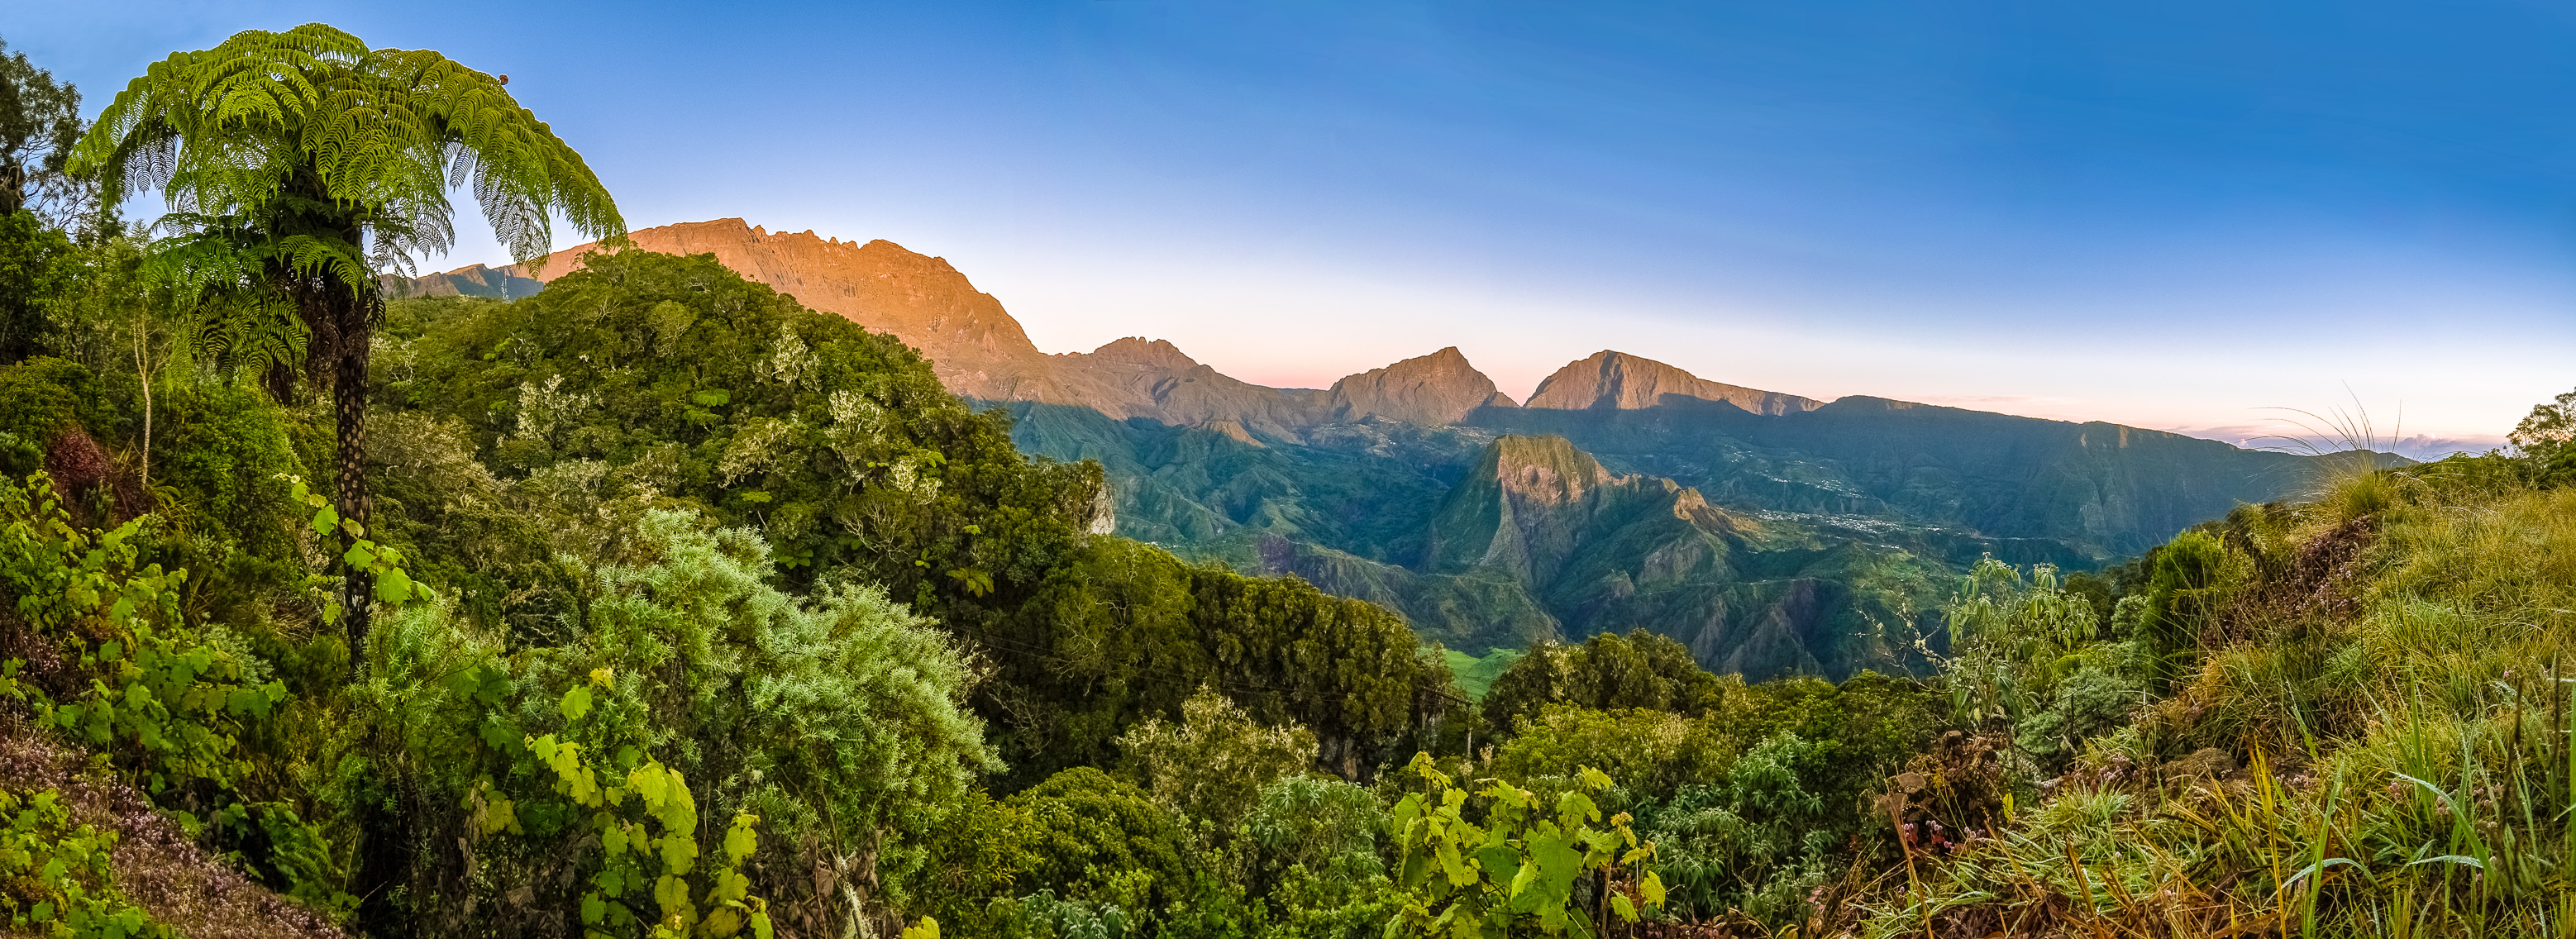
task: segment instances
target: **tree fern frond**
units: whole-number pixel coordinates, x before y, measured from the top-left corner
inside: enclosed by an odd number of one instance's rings
[[[255,376],[267,373],[274,365],[293,369],[301,365],[308,354],[309,336],[292,303],[272,295],[237,294],[211,298],[198,307],[198,315],[190,318],[184,340],[195,360],[226,382],[238,382],[244,375]]]
[[[252,30],[236,34],[210,50],[172,54],[127,86],[74,149],[73,164],[100,173],[114,197],[156,188],[189,214],[260,219],[272,235],[325,235],[360,228],[367,251],[333,253],[330,267],[349,260],[394,268],[453,243],[447,191],[466,185],[516,261],[537,261],[551,248],[553,218],[557,214],[594,239],[621,237],[625,226],[608,193],[579,156],[490,77],[429,50],[369,49],[355,36],[319,23],[278,32]],[[280,199],[298,192],[335,207],[336,212],[287,211]],[[300,265],[322,262],[306,247],[279,252]]]
[[[271,251],[286,267],[300,277],[338,280],[357,290],[372,289],[374,273],[366,262],[363,250],[355,244],[326,236],[299,234],[276,240]]]
[[[463,187],[469,179],[474,178],[479,164],[476,152],[473,148],[466,146],[462,140],[448,141],[446,149],[451,168],[448,178],[448,185],[451,189]]]

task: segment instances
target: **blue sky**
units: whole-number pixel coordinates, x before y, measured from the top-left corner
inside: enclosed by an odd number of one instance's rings
[[[329,21],[383,46],[428,47],[512,79],[511,90],[589,157],[635,226],[739,215],[771,229],[890,240],[949,259],[1007,305],[1047,351],[1085,350],[1125,334],[1166,338],[1224,372],[1267,384],[1311,385],[1453,344],[1518,397],[1561,364],[1607,347],[1673,362],[1709,378],[1819,397],[1868,394],[2239,437],[2262,432],[2271,407],[2359,406],[2408,434],[2487,445],[2535,403],[2576,383],[2576,8],[2536,3],[1279,3],[1070,0],[1049,3],[587,4],[244,2],[0,2],[0,38],[84,87],[93,111],[153,59],[246,29]],[[437,266],[502,259],[479,233]]]

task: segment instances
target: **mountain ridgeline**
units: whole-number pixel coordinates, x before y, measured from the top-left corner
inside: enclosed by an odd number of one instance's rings
[[[1867,397],[1822,401],[1714,382],[1662,362],[1606,350],[1563,367],[1517,404],[1453,347],[1344,378],[1327,389],[1274,389],[1229,378],[1165,342],[1122,338],[1089,353],[1043,354],[997,301],[948,264],[882,240],[860,243],[760,229],[730,219],[635,231],[636,250],[710,255],[744,276],[917,347],[950,392],[1009,410],[1020,449],[1062,460],[1097,460],[1107,473],[1116,532],[1252,573],[1296,573],[1326,591],[1395,608],[1426,638],[1471,653],[1642,627],[1680,639],[1708,669],[1757,676],[1917,669],[1921,652],[1942,642],[1936,610],[1957,576],[1980,557],[2082,568],[2139,552],[2241,503],[2277,500],[2313,484],[2313,459],[2121,425],[2044,420]],[[515,297],[585,265],[586,244],[529,267],[467,269],[395,284],[399,292]]]

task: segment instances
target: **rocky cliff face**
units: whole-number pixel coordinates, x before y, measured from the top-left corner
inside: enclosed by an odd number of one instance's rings
[[[1540,580],[1553,573],[1556,564],[1571,555],[1598,518],[1634,486],[1634,479],[1613,474],[1559,436],[1504,436],[1493,442],[1445,499],[1431,530],[1428,564],[1434,570],[1455,571],[1478,566],[1498,568],[1524,580]]]
[[[1525,406],[1535,409],[1577,410],[1598,409],[1636,410],[1666,405],[1676,398],[1730,403],[1750,413],[1773,416],[1816,409],[1821,403],[1807,398],[1708,381],[1668,364],[1614,351],[1605,350],[1561,368],[1540,384]]]
[[[1324,400],[1324,392],[1308,389],[1279,389],[1242,382],[1195,361],[1166,341],[1123,337],[1092,352],[1051,356],[1043,363],[1053,395],[982,395],[966,389],[957,393],[994,400],[1025,400],[1086,406],[1120,418],[1142,417],[1177,426],[1231,425],[1237,434],[1248,431],[1276,438],[1297,439]]]

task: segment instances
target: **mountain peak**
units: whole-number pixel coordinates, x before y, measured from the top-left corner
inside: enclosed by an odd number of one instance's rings
[[[633,249],[686,256],[703,254],[810,307],[899,338],[922,352],[950,391],[967,397],[1090,406],[1118,417],[1146,417],[1181,426],[1227,417],[1267,434],[1295,437],[1301,428],[1374,419],[1427,426],[1459,425],[1480,412],[1520,408],[1454,346],[1346,377],[1327,391],[1257,387],[1216,373],[1167,342],[1129,337],[1087,353],[1043,355],[996,298],[982,292],[944,258],[924,255],[882,238],[860,241],[768,229],[733,217],[642,229],[629,234]],[[1527,407],[1565,410],[1653,407],[1675,396],[1731,403],[1757,414],[1783,414],[1817,407],[1808,399],[1705,381],[1670,365],[1607,350],[1558,371],[1539,387]],[[407,281],[398,291],[514,298],[534,294],[544,283],[583,269],[596,242],[557,252],[540,261],[498,270],[469,268]]]
[[[1182,371],[1196,368],[1200,364],[1166,340],[1155,339],[1149,340],[1143,337],[1123,337],[1101,346],[1087,355],[1098,361],[1147,366]]]
[[[1344,378],[1332,386],[1328,409],[1334,420],[1355,421],[1372,416],[1388,420],[1432,426],[1455,424],[1480,407],[1517,407],[1509,397],[1500,393],[1490,378],[1474,368],[1455,346]]]
[[[1774,416],[1816,409],[1821,403],[1801,397],[1704,380],[1676,366],[1613,350],[1605,350],[1561,368],[1541,383],[1526,404],[1528,408],[1561,410],[1612,409],[1640,409],[1660,406],[1673,397],[1730,403],[1750,413]]]

